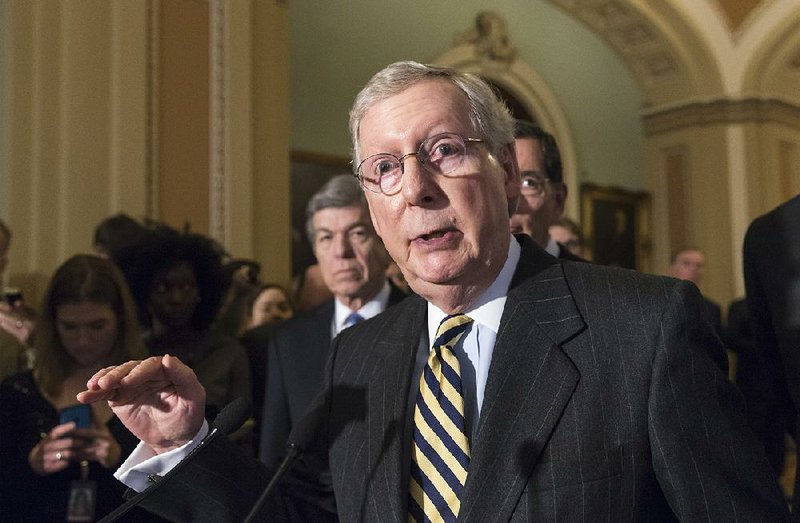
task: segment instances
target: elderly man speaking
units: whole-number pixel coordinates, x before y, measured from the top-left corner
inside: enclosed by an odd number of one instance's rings
[[[341,333],[334,341],[323,390],[315,400],[314,438],[258,516],[266,520],[337,518],[342,521],[778,521],[788,519],[788,510],[762,451],[746,428],[741,398],[705,353],[705,344],[718,342],[701,319],[701,297],[694,286],[682,281],[582,263],[558,262],[525,236],[512,237],[508,223],[521,189],[513,146],[513,120],[485,82],[468,74],[402,61],[380,71],[358,95],[351,113],[355,172],[366,194],[373,226],[417,295]],[[117,474],[138,491],[153,483],[141,506],[174,520],[243,519],[271,474],[239,453],[203,420],[203,391],[189,369],[175,358],[165,356],[105,369],[91,379],[80,401],[106,400],[142,442]]]

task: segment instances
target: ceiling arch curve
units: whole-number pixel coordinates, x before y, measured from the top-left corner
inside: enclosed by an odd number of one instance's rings
[[[607,42],[631,69],[644,94],[644,106],[653,108],[685,101],[719,96],[723,91],[722,77],[711,51],[699,32],[693,28],[669,0],[652,0],[645,5],[631,0],[548,0],[581,22]]]
[[[752,55],[751,59],[746,65],[742,81],[742,91],[747,96],[778,98],[796,105],[800,105],[800,40],[800,5],[798,5],[793,16],[786,16],[780,24],[772,28],[768,35]]]

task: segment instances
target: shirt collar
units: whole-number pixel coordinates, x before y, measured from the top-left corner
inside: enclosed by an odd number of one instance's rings
[[[545,249],[546,252],[551,255],[558,258],[560,254],[560,248],[557,242],[553,238],[548,236],[548,242]]]
[[[486,291],[478,297],[474,305],[470,309],[463,312],[476,322],[490,329],[495,333],[499,332],[499,327],[509,288],[521,254],[521,248],[516,239],[512,235],[509,247],[508,256],[502,269],[494,281]],[[440,323],[447,314],[432,303],[428,302],[428,328],[429,340],[433,340]]]
[[[340,302],[338,299],[334,299],[335,305],[335,312],[334,319],[335,329],[337,333],[342,330],[345,320],[352,312],[356,312],[365,319],[369,319],[377,315],[387,308],[391,290],[387,281],[375,297],[364,305],[359,310],[354,311]]]

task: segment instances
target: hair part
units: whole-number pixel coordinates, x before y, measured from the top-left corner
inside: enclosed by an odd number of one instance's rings
[[[504,148],[513,142],[513,119],[508,109],[491,86],[475,74],[465,73],[448,68],[427,65],[412,61],[402,61],[391,64],[375,74],[357,96],[350,112],[349,128],[351,133],[352,145],[353,167],[358,166],[361,160],[361,153],[359,149],[359,133],[360,123],[371,107],[424,81],[438,80],[448,82],[459,90],[464,95],[468,105],[470,121],[479,138],[484,140],[488,149],[495,155],[500,157],[504,154]]]

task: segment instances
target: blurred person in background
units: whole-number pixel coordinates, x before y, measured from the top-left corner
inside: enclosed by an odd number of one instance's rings
[[[312,196],[306,207],[306,229],[324,282],[334,297],[311,311],[297,316],[280,326],[269,339],[266,387],[262,419],[270,421],[262,425],[259,456],[266,464],[276,464],[285,455],[285,442],[293,426],[303,415],[323,383],[323,372],[330,350],[331,341],[341,331],[363,320],[376,316],[388,307],[402,300],[407,295],[388,283],[385,272],[390,259],[373,228],[364,194],[355,178],[349,173],[334,177]]]
[[[122,274],[111,261],[91,255],[78,255],[69,259],[54,274],[45,295],[36,327],[35,346],[38,356],[34,368],[8,377],[0,386],[0,513],[3,521],[66,521],[71,491],[81,485],[93,485],[93,490],[86,490],[90,507],[99,518],[121,503],[124,490],[111,475],[122,459],[131,452],[137,441],[117,419],[107,404],[98,403],[85,410],[83,420],[89,425],[78,429],[74,422],[65,423],[60,413],[76,404],[75,395],[92,375],[102,368],[147,356],[138,331],[135,306]]]
[[[580,260],[564,247],[559,245],[549,234],[549,227],[563,215],[568,191],[567,186],[564,182],[560,152],[554,137],[530,121],[522,120],[515,120],[514,136],[515,140],[515,154],[520,172],[521,184],[521,194],[515,210],[510,219],[511,233],[526,233],[552,256],[565,259]]]
[[[0,380],[29,366],[31,355],[28,346],[29,337],[34,325],[35,312],[24,304],[22,293],[19,289],[3,286],[0,302]],[[0,220],[0,280],[8,264],[12,233],[6,223]]]
[[[225,275],[225,283],[226,289],[220,310],[215,321],[215,327],[224,334],[231,337],[239,337],[245,328],[248,320],[248,303],[252,295],[262,284],[260,280],[260,264],[254,260],[244,259],[231,259],[223,264],[223,271]]]
[[[262,325],[275,325],[292,318],[295,313],[287,289],[275,283],[261,284],[248,294],[245,308],[244,329],[246,330],[258,327]]]
[[[191,367],[206,390],[206,404],[209,417],[213,418],[219,410],[235,398],[242,397],[251,402],[251,382],[249,364],[244,350],[235,338],[224,334],[212,326],[220,307],[226,287],[221,255],[215,243],[203,235],[192,233],[183,233],[162,224],[152,228],[134,248],[135,254],[126,270],[134,297],[146,322],[145,344],[151,355],[174,354]]]
[[[672,277],[692,282],[699,288],[704,273],[705,263],[705,257],[702,250],[694,246],[684,246],[673,251],[668,272]],[[718,337],[723,337],[720,306],[703,295],[703,313],[704,317]],[[728,368],[727,354],[715,351],[711,356],[720,368],[727,374]]]
[[[131,246],[139,242],[146,233],[147,229],[143,224],[126,214],[120,213],[104,218],[95,228],[93,238],[93,249],[98,255],[109,258],[119,264],[125,256],[130,255]]]
[[[569,218],[563,216],[551,224],[548,231],[551,238],[566,249],[572,254],[578,257],[583,257],[583,236],[578,224]]]

